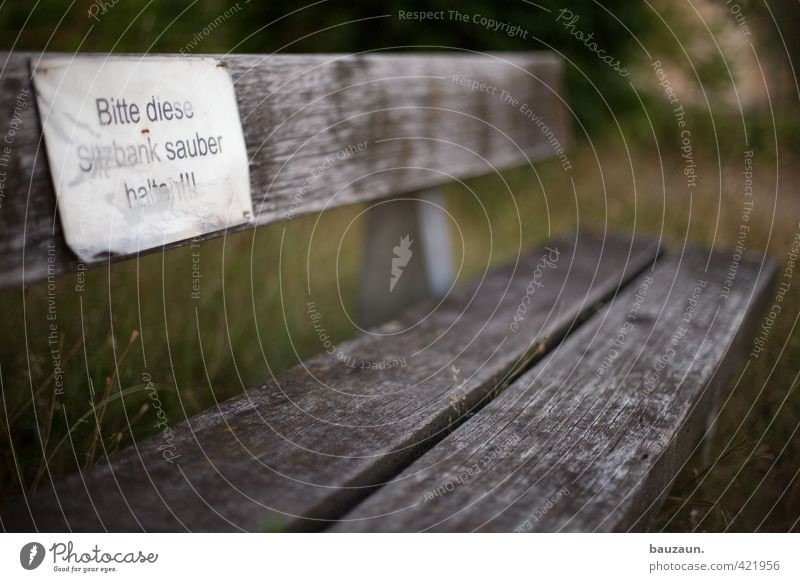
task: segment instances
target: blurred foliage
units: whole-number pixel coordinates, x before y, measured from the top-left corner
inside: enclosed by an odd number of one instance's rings
[[[592,42],[632,72],[645,73],[652,59],[669,59],[706,93],[713,94],[716,86],[728,95],[733,80],[722,48],[710,51],[696,46],[698,40],[711,44],[721,22],[736,23],[728,4],[711,0],[705,6],[715,7],[724,18],[713,19],[697,14],[693,4],[661,0],[649,2],[569,0],[510,1],[466,0],[459,2],[440,0],[390,0],[373,4],[335,0],[323,0],[306,4],[277,0],[269,2],[205,0],[41,0],[35,3],[13,0],[5,2],[0,10],[0,43],[7,50],[190,53],[356,52],[386,50],[415,51],[449,50],[462,51],[511,51],[554,50],[565,58],[568,100],[576,117],[576,133],[580,138],[628,121],[635,129],[645,123],[644,109],[663,102],[657,92],[635,91],[636,75],[620,76],[586,46]],[[752,0],[740,0],[737,5],[768,48],[782,59],[800,60],[800,38],[787,28],[800,17],[800,2],[778,2],[768,5]],[[527,34],[513,36],[472,21],[475,15],[522,28]],[[443,11],[443,20],[421,20],[400,18],[400,12]],[[469,16],[466,22],[450,17],[450,10]],[[592,36],[592,41],[582,41],[578,33]],[[564,26],[573,17],[571,29]]]
[[[800,37],[794,27],[800,24],[800,2],[789,0],[779,0],[766,3],[758,0],[746,0],[742,2],[743,9],[756,16],[761,32],[761,37],[777,54],[786,55],[793,62],[795,69],[800,63]]]
[[[721,85],[723,93],[729,93],[731,80],[723,48],[713,51],[699,50],[696,40],[708,42],[720,32],[708,15],[697,14],[695,5],[667,0],[649,2],[570,0],[510,1],[466,0],[459,2],[440,0],[389,0],[373,4],[335,0],[323,0],[306,4],[279,0],[269,2],[208,0],[44,0],[35,2],[9,0],[0,8],[0,42],[6,50],[64,51],[200,53],[353,52],[385,50],[420,51],[443,50],[468,51],[509,51],[554,50],[566,60],[568,100],[574,111],[578,136],[613,127],[620,119],[645,124],[644,109],[658,101],[658,93],[633,90],[634,76],[622,77],[599,59],[577,33],[591,34],[598,47],[631,71],[645,71],[653,58],[669,59],[708,94]],[[762,44],[781,60],[800,60],[800,37],[793,33],[800,20],[800,2],[764,3],[754,0],[739,0],[737,5]],[[491,30],[471,19],[476,15],[521,28],[529,34],[511,36],[502,30]],[[421,20],[400,18],[400,12],[444,11],[444,20]],[[715,7],[722,16],[733,24],[736,20],[729,4],[712,0],[705,5]],[[450,17],[450,10],[470,16],[466,22]],[[571,30],[564,26],[571,16],[578,16]]]
[[[611,111],[620,116],[638,106],[637,98],[625,81],[564,28],[564,20],[555,23],[563,8],[579,17],[573,29],[593,34],[598,46],[626,66],[640,51],[635,39],[648,37],[662,23],[646,3],[621,0],[604,0],[602,8],[585,1],[569,2],[541,0],[533,4],[519,0],[510,2],[422,0],[393,0],[372,4],[331,0],[306,5],[284,1],[263,2],[207,0],[198,1],[82,0],[69,5],[62,0],[39,0],[34,10],[32,2],[8,1],[0,12],[3,48],[52,51],[177,52],[188,46],[198,33],[203,38],[196,44],[196,52],[212,53],[333,52],[347,53],[380,50],[423,50],[524,51],[543,49],[558,51],[568,61],[567,80],[570,102],[580,120],[589,132],[611,121]],[[488,29],[479,23],[450,20],[448,10],[472,16],[478,15],[521,27],[529,33],[523,38]],[[399,11],[445,11],[445,20],[416,21],[398,18]],[[230,17],[219,19],[228,9]],[[214,28],[209,34],[203,34],[203,29]],[[18,39],[11,31],[21,31]]]

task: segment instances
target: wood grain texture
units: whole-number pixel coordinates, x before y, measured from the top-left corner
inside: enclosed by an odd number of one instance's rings
[[[418,216],[418,205],[423,204],[410,197],[381,201],[366,212],[359,296],[359,325],[363,328],[371,328],[395,317],[406,308],[418,301],[435,296],[431,292],[426,265],[427,240]],[[416,253],[417,261],[410,260],[400,271],[394,287],[390,288],[390,277],[387,277],[386,266],[392,265],[397,256],[394,251],[404,237],[409,237],[411,257]],[[448,225],[444,223],[444,236],[449,236]]]
[[[343,519],[335,531],[613,531],[646,529],[669,491],[670,485],[705,429],[706,414],[718,390],[727,386],[770,294],[777,263],[754,256],[741,262],[735,285],[727,301],[719,296],[728,269],[729,255],[714,254],[706,270],[708,251],[692,250],[683,255],[660,259],[654,269],[630,284],[617,298],[483,409]],[[707,284],[695,298],[699,280]],[[653,278],[645,290],[646,276]],[[635,307],[642,294],[641,308]]]
[[[29,510],[21,499],[0,511],[4,528],[19,530],[130,530],[134,531],[320,529],[339,517],[438,441],[597,308],[599,303],[655,259],[657,244],[618,236],[600,238],[582,233],[549,243],[558,256],[552,268],[542,262],[552,251],[539,249],[469,285],[458,287],[438,304],[431,302],[417,305],[400,318],[337,347],[335,354],[318,356],[268,382],[174,427],[174,448],[179,457],[170,463],[162,458],[163,435],[157,435],[61,483],[33,497]],[[525,296],[531,297],[515,332],[510,328]]]
[[[464,177],[473,176],[555,155],[553,138],[565,149],[568,141],[567,120],[561,98],[561,62],[551,54],[533,53],[480,56],[456,53],[427,55],[372,54],[368,55],[221,55],[234,81],[248,154],[256,223],[260,225],[342,205],[419,190]],[[18,128],[9,158],[0,214],[0,287],[37,281],[51,275],[73,272],[77,266],[63,239],[30,81],[31,52],[0,55],[0,124],[7,129],[22,95],[27,106],[19,112]],[[538,125],[517,108],[500,101],[501,89],[506,89],[542,119]],[[467,88],[452,79],[456,75],[498,88],[495,95]]]

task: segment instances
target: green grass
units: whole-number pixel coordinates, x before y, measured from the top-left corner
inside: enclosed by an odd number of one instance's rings
[[[262,229],[90,271],[83,294],[76,294],[72,276],[56,280],[57,333],[64,374],[64,394],[56,394],[47,315],[47,284],[0,294],[5,323],[0,345],[2,396],[0,427],[1,498],[39,488],[49,477],[65,475],[156,431],[157,413],[142,376],[147,372],[157,388],[160,405],[170,425],[263,381],[322,349],[304,310],[307,297],[313,297],[335,342],[355,333],[348,319],[356,306],[362,241],[360,224],[347,228],[362,207],[351,207]],[[723,248],[733,246],[740,217],[742,155],[725,139],[719,160],[712,147],[695,148],[701,181],[693,194],[687,193],[675,144],[660,142],[660,154],[645,132],[634,148],[611,136],[599,144],[581,143],[572,154],[574,187],[558,163],[545,163],[447,187],[447,202],[461,232],[453,231],[457,264],[465,260],[459,277],[469,279],[551,234],[581,226],[602,230],[637,229],[679,243],[685,240]],[[800,489],[794,475],[800,465],[800,448],[795,432],[800,414],[800,399],[790,394],[800,358],[800,335],[792,327],[800,302],[795,283],[773,330],[765,354],[750,364],[725,404],[707,455],[695,454],[681,473],[654,527],[669,530],[787,530],[798,517]],[[798,177],[791,157],[780,158],[780,175],[775,172],[777,157],[764,139],[757,148],[757,205],[747,243],[749,249],[768,252],[784,262],[800,216],[800,200],[789,190]],[[192,299],[192,261],[200,260],[200,299]]]

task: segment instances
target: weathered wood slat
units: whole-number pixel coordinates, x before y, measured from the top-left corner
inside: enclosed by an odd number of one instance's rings
[[[718,389],[725,387],[740,362],[741,349],[758,321],[772,286],[776,265],[773,260],[752,257],[740,263],[736,283],[727,300],[719,296],[728,268],[728,255],[715,254],[707,267],[707,251],[693,250],[681,256],[668,257],[630,284],[614,301],[468,421],[344,518],[334,530],[465,531],[614,531],[647,528],[669,490],[669,486],[704,430],[706,414]]]
[[[455,278],[450,240],[449,221],[440,192],[432,190],[414,193],[413,197],[390,198],[375,204],[366,211],[359,299],[359,326],[365,329],[375,326],[395,317],[415,302],[427,298],[444,296],[453,285]],[[386,275],[386,267],[398,259],[398,245],[403,238],[409,241],[409,261],[404,267],[399,265],[400,273],[396,279]],[[416,261],[410,261],[412,254],[418,257]]]
[[[233,76],[249,157],[256,224],[265,224],[332,207],[419,190],[462,177],[483,174],[554,154],[554,143],[567,147],[566,117],[558,94],[561,81],[561,62],[552,55],[531,53],[485,56],[457,54],[421,55],[220,55]],[[32,282],[48,276],[69,273],[76,268],[75,258],[64,243],[30,81],[31,53],[0,54],[0,122],[6,129],[16,114],[16,130],[7,163],[0,216],[0,287]],[[478,89],[472,90],[453,80],[454,75],[499,88],[494,96]],[[540,117],[545,126],[535,124],[519,110],[525,103]],[[499,94],[503,88],[520,101],[516,107],[504,103]]]
[[[323,354],[267,383],[175,427],[173,439],[176,460],[165,463],[159,450],[164,435],[158,435],[58,484],[57,497],[45,490],[32,499],[33,520],[21,500],[2,510],[3,525],[13,529],[72,530],[209,530],[320,529],[345,513],[379,485],[394,476],[505,385],[514,374],[539,357],[623,284],[655,259],[656,243],[617,237],[599,238],[582,233],[549,243],[558,252],[537,249],[517,263],[495,271],[477,283],[459,287],[442,302],[419,305],[369,334],[337,346],[334,355]],[[527,308],[513,331],[512,324],[522,303]],[[386,363],[385,369],[361,369],[364,363]]]

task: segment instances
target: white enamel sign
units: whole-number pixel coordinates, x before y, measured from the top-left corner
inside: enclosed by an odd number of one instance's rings
[[[232,80],[223,64],[211,58],[84,58],[44,58],[34,66],[34,81],[49,162],[65,237],[70,248],[84,261],[100,260],[111,254],[130,254],[251,221],[253,217],[246,150]]]

